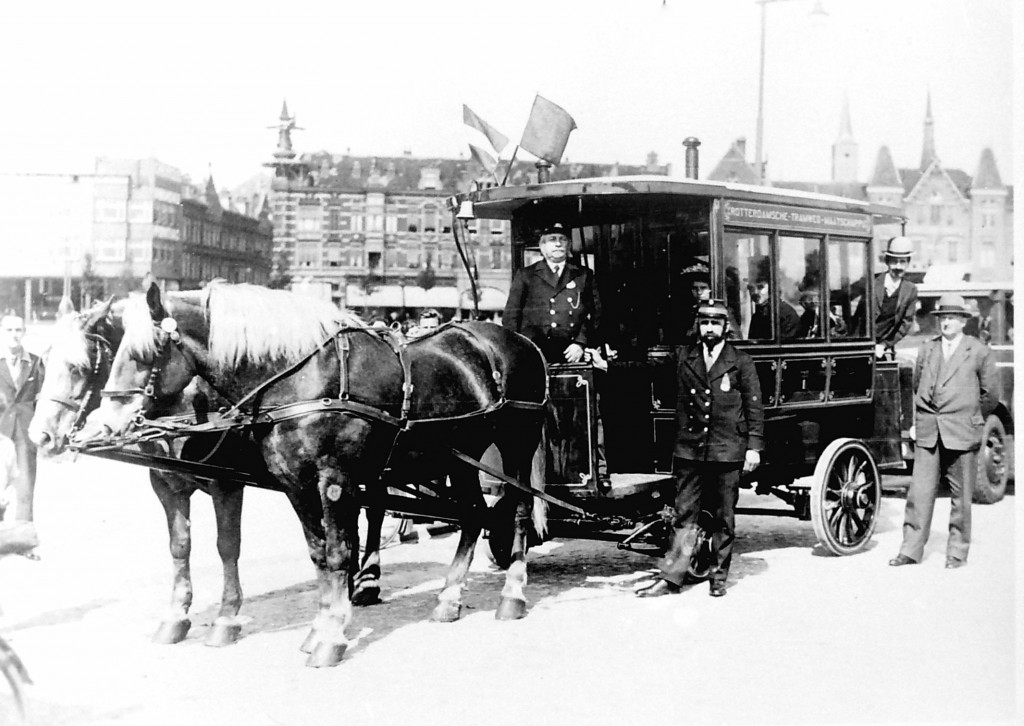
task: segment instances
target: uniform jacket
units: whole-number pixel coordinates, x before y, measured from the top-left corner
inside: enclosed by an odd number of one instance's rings
[[[699,461],[742,462],[748,449],[760,451],[763,447],[764,423],[763,403],[758,379],[752,359],[726,342],[710,372],[705,369],[702,344],[677,348],[677,372],[678,398],[676,408],[677,435],[674,455],[680,458]]]
[[[34,412],[35,403],[41,387],[44,374],[44,368],[40,358],[33,354],[25,352],[30,361],[28,365],[22,363],[17,381],[12,379],[9,367],[5,361],[0,360],[0,433],[14,440],[27,439],[27,431]]]
[[[561,361],[561,354],[565,347],[574,342],[584,346],[594,347],[601,341],[597,340],[600,323],[600,307],[592,271],[567,260],[557,280],[546,261],[542,260],[518,271],[513,279],[502,320],[503,326],[528,337],[540,346],[550,360]]]
[[[926,342],[919,349],[914,375],[916,444],[932,449],[940,437],[945,448],[953,450],[971,450],[979,446],[986,417],[995,409],[997,385],[994,361],[987,346],[979,340],[965,335],[946,363],[942,362],[941,335]]]
[[[910,331],[913,324],[918,294],[917,285],[903,278],[897,289],[897,301],[895,314],[898,325],[894,336],[888,340],[879,340],[878,342],[894,345],[904,338]],[[886,272],[876,275],[873,293],[874,303],[872,310],[873,316],[877,319],[885,293],[884,280]]]

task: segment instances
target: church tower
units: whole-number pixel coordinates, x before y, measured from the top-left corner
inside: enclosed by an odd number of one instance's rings
[[[972,274],[983,279],[1008,279],[1007,270],[1012,268],[1013,258],[1012,234],[1006,233],[1007,219],[1008,190],[1001,180],[992,150],[986,147],[982,152],[977,171],[972,181],[970,197],[971,207],[971,230],[970,234]]]
[[[837,138],[832,147],[832,182],[856,182],[858,173],[858,144],[853,137],[848,98],[845,98],[843,107],[839,133]]]

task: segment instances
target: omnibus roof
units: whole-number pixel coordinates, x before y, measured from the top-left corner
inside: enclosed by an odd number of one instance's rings
[[[652,175],[589,178],[558,181],[524,186],[491,187],[466,194],[461,197],[473,201],[477,216],[488,218],[510,219],[517,210],[527,204],[547,199],[555,200],[570,197],[599,197],[607,195],[625,195],[648,196],[653,195],[699,197],[711,199],[728,199],[790,205],[813,208],[865,213],[886,218],[884,222],[902,222],[904,217],[901,209],[851,198],[780,188]]]

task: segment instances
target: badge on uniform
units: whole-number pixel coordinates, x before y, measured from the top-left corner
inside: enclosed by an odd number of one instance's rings
[[[567,289],[575,289],[576,285],[575,281],[570,281],[566,286]]]
[[[721,389],[723,392],[727,392],[731,390],[730,379],[729,375],[727,374],[722,377]]]

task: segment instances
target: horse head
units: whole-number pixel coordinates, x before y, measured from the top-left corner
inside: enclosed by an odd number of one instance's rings
[[[74,438],[80,443],[109,434],[123,435],[139,417],[144,416],[158,406],[177,401],[199,371],[199,340],[205,337],[206,329],[201,312],[195,313],[192,301],[183,295],[165,300],[156,285],[152,284],[144,297],[134,295],[125,303],[123,315],[124,334],[111,363],[109,375],[101,394],[102,400],[99,406],[88,418],[84,427]]]
[[[63,451],[71,434],[84,423],[87,415],[99,405],[99,391],[106,382],[114,353],[122,338],[121,309],[122,300],[115,304],[113,298],[80,313],[76,312],[67,298],[61,301],[60,313],[50,348],[46,355],[46,371],[33,418],[29,427],[29,437],[45,454],[58,454]]]

